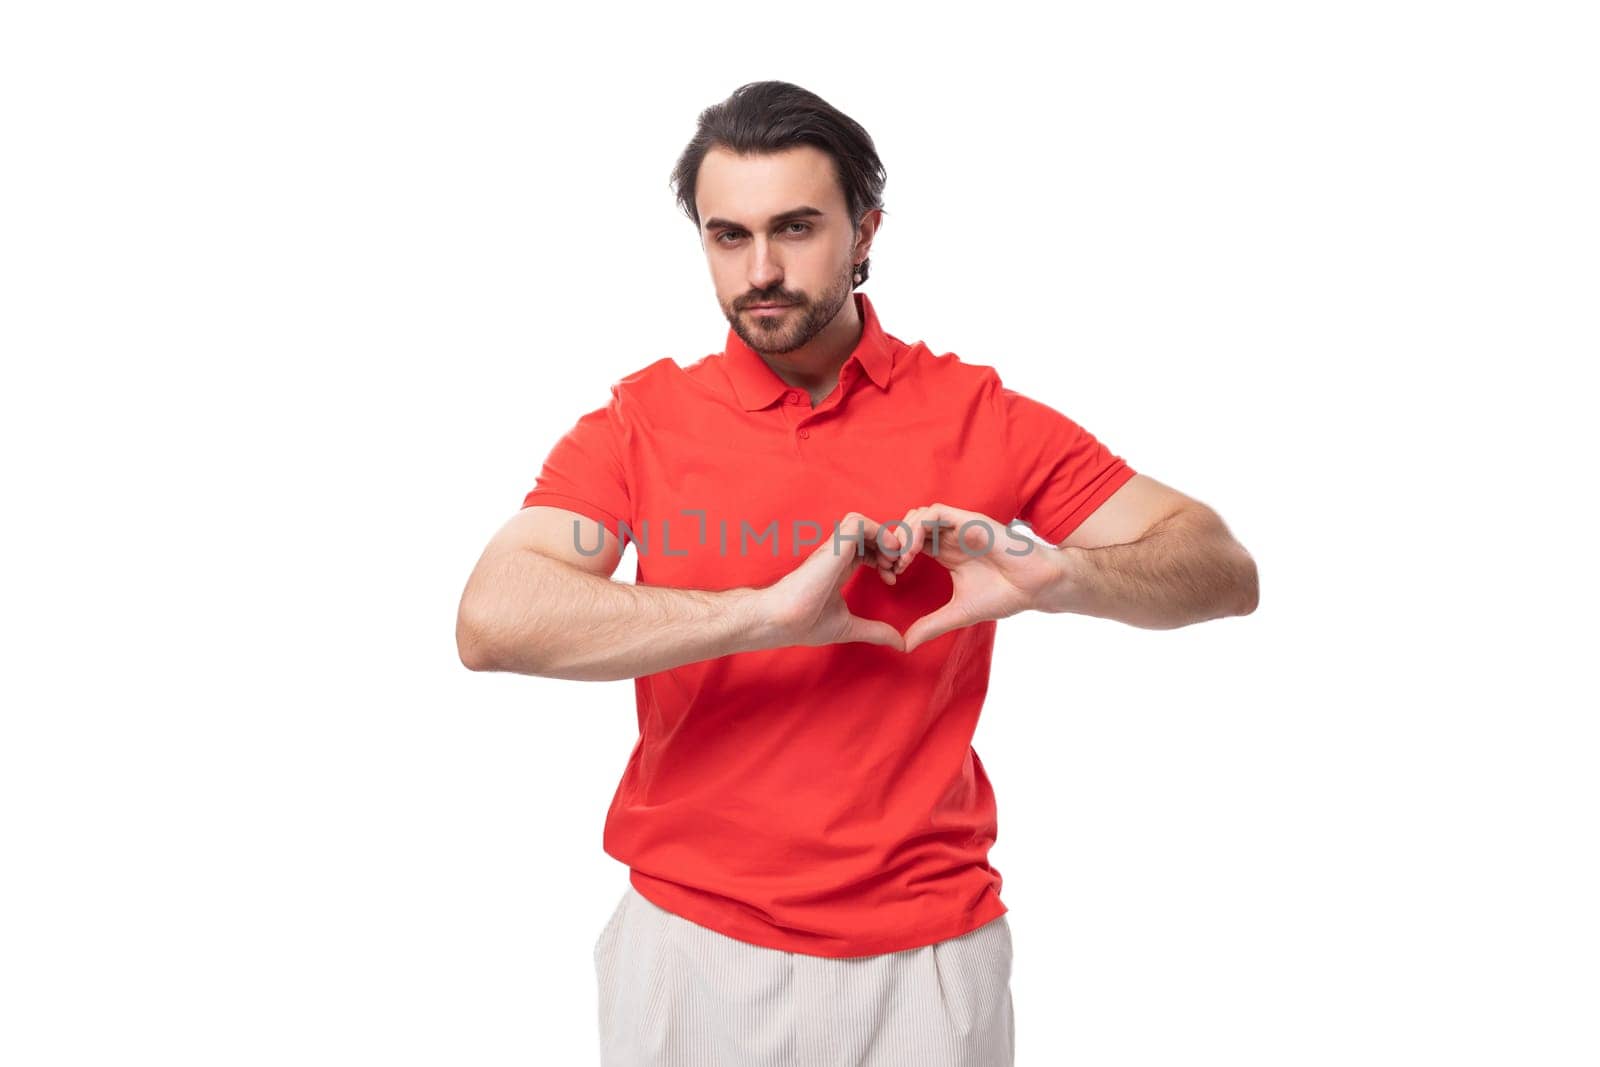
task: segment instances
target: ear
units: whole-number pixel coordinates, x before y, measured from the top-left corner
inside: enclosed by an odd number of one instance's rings
[[[873,209],[865,214],[857,228],[857,238],[853,252],[853,259],[858,262],[870,255],[870,246],[880,224],[883,213],[881,209]]]

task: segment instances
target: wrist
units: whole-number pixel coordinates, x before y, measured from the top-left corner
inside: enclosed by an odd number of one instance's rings
[[[1047,613],[1065,613],[1077,611],[1082,602],[1090,567],[1086,550],[1070,546],[1062,546],[1051,551],[1049,557],[1055,572],[1054,578],[1039,594],[1035,609]]]
[[[778,647],[783,643],[779,639],[779,625],[772,607],[768,588],[740,587],[727,591],[739,651],[755,651]]]

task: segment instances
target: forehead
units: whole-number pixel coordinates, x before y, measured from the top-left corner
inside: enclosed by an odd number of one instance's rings
[[[700,219],[718,217],[753,226],[761,225],[771,216],[807,203],[829,213],[843,215],[847,206],[829,154],[811,145],[799,145],[775,153],[741,156],[718,146],[707,152],[698,172],[695,200]]]

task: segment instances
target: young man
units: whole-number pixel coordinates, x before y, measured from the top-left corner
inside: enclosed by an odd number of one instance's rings
[[[665,357],[612,384],[610,402],[582,416],[550,453],[522,510],[495,535],[466,585],[458,621],[459,654],[468,668],[587,680],[634,678],[640,736],[605,820],[604,850],[630,867],[629,884],[595,948],[605,1064],[858,1064],[1012,1064],[1011,937],[988,849],[996,837],[994,794],[971,742],[985,693],[996,620],[1027,610],[1081,613],[1161,629],[1254,610],[1256,566],[1212,509],[1138,472],[1063,413],[1004,387],[995,371],[886,333],[861,285],[882,211],[883,167],[865,130],[812,93],[782,82],[756,82],[706,111],[674,174],[679,201],[698,230],[728,329],[724,349],[684,367]],[[611,581],[626,537],[637,545],[636,584]]]

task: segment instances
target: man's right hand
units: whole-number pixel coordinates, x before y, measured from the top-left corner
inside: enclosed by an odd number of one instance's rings
[[[878,546],[879,522],[853,511],[839,521],[837,550],[833,530],[799,567],[777,582],[758,591],[761,613],[777,635],[776,646],[822,646],[836,643],[863,642],[883,645],[905,651],[903,635],[886,621],[864,619],[851,613],[841,591],[859,566],[873,567],[887,584],[894,584],[895,557],[885,556]]]

